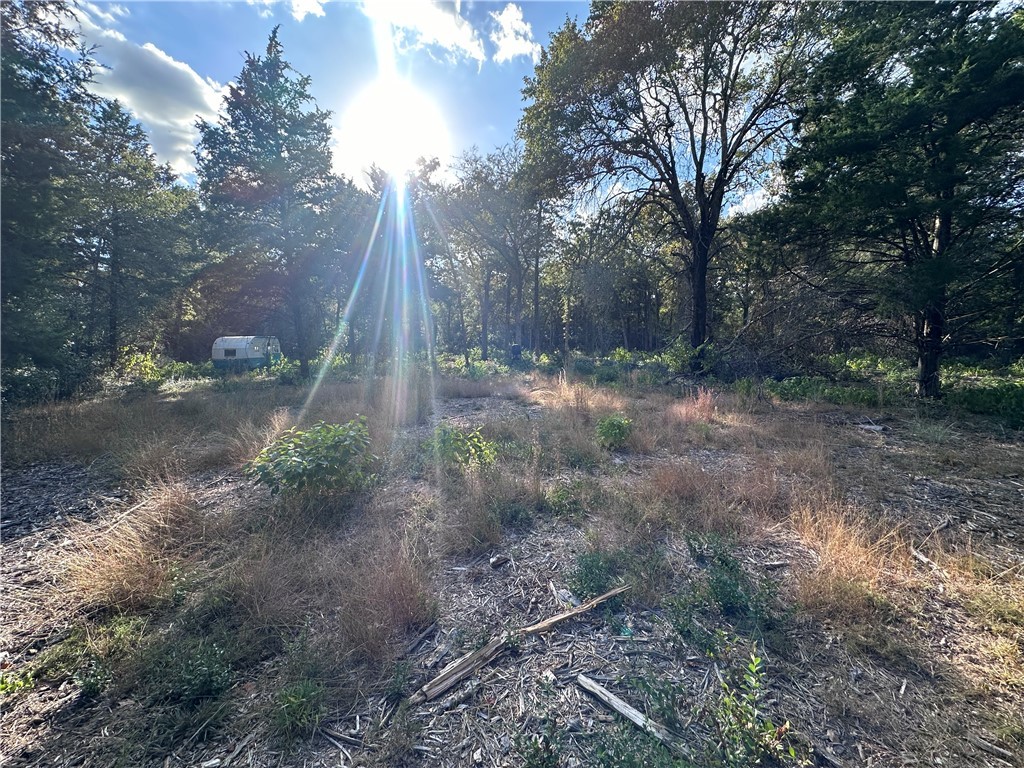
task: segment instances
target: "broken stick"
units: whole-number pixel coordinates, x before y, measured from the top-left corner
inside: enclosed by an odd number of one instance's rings
[[[604,704],[629,720],[639,728],[657,739],[673,752],[681,756],[687,756],[685,750],[665,727],[649,718],[623,700],[583,674],[578,674],[576,680],[580,686],[600,700]]]
[[[427,682],[409,698],[408,704],[417,705],[436,698],[500,655],[515,641],[522,637],[545,632],[558,624],[587,611],[627,590],[630,586],[626,585],[612,590],[582,605],[532,625],[507,632],[493,638],[484,646],[457,659],[449,664],[433,679]]]

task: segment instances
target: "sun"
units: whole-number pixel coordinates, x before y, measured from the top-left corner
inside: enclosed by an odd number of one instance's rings
[[[451,151],[449,133],[445,119],[434,101],[408,81],[396,76],[377,78],[357,95],[346,109],[340,123],[336,153],[341,170],[358,182],[372,163],[398,178],[414,168],[420,157],[448,159]]]

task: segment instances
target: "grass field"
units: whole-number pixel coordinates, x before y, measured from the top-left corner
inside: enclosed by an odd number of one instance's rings
[[[599,765],[898,764],[988,765],[1024,757],[1024,560],[1024,440],[1011,428],[898,403],[836,405],[745,390],[661,387],[525,374],[471,380],[420,373],[402,381],[325,382],[314,390],[252,379],[169,383],[151,391],[24,409],[4,416],[3,674],[3,754],[12,764],[193,765],[216,759],[254,765]],[[547,617],[621,584],[632,585],[622,597],[513,649],[438,701],[412,706],[407,698],[454,659],[506,630]],[[675,734],[676,754],[637,729],[622,725],[574,681],[578,673],[592,677]]]

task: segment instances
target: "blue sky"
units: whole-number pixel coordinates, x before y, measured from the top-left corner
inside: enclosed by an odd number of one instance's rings
[[[93,88],[103,96],[119,99],[147,129],[159,161],[168,162],[187,178],[192,170],[196,115],[214,121],[227,84],[240,73],[246,52],[263,53],[271,29],[278,24],[286,58],[298,72],[312,77],[311,90],[320,107],[334,112],[336,169],[357,180],[367,163],[406,165],[416,152],[454,156],[474,145],[485,151],[511,141],[522,107],[521,89],[548,37],[569,17],[586,18],[586,2],[488,2],[436,3],[429,0],[354,1],[274,0],[167,2],[137,0],[133,2],[85,2],[79,10],[85,43],[96,46],[95,58],[109,69],[99,72]]]

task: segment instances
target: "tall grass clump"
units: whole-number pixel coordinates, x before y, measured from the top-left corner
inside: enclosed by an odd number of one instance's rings
[[[869,522],[862,512],[839,500],[826,494],[810,495],[795,501],[790,517],[791,525],[803,544],[813,551],[815,558],[811,568],[799,574],[796,585],[798,601],[805,611],[834,620],[845,618],[854,621],[861,621],[876,615],[886,604],[885,594],[907,583],[910,568],[907,556],[908,551],[900,530]]]
[[[81,605],[93,608],[123,612],[146,609],[167,601],[171,596],[175,581],[193,553],[206,537],[205,521],[194,493],[183,483],[176,481],[161,481],[148,489],[142,502],[124,511],[114,522],[80,523],[70,531],[71,551],[66,565],[65,580],[69,591]]]

